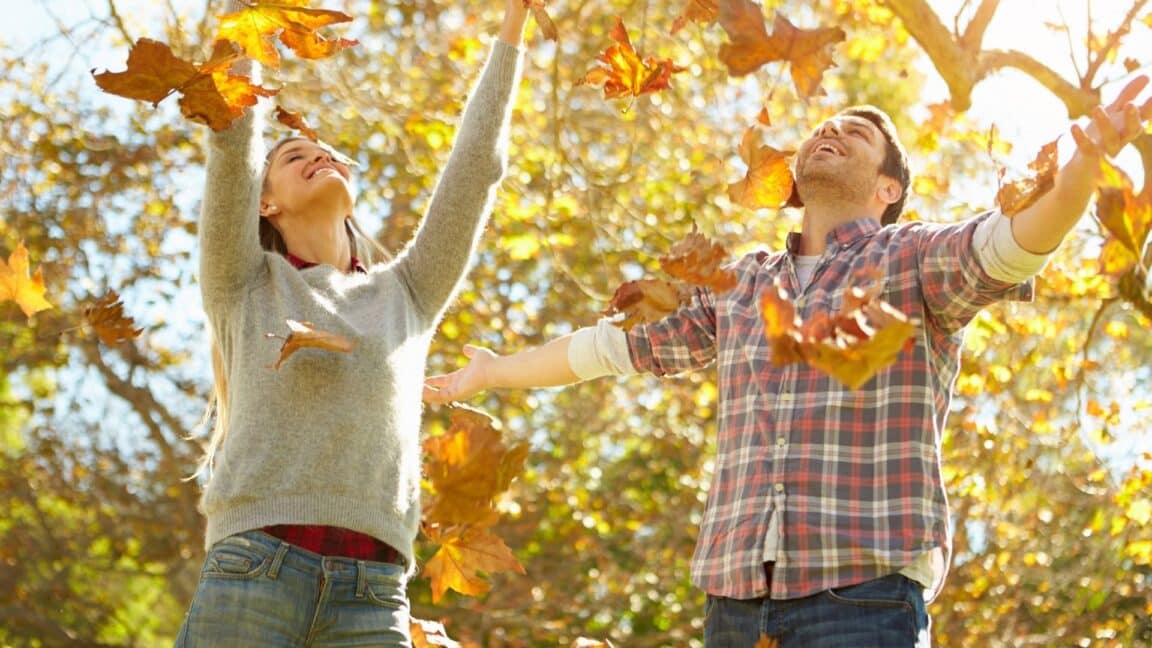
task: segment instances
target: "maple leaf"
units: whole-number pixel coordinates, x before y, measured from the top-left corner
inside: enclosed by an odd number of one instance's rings
[[[859,388],[878,372],[891,364],[912,342],[918,323],[879,299],[882,284],[876,281],[869,290],[855,285],[849,288],[840,312],[834,315],[824,312],[815,314],[808,322],[801,322],[781,285],[777,283],[761,297],[760,307],[774,366],[781,366],[801,361],[823,371],[853,389]],[[879,324],[872,324],[865,310],[881,313],[883,321]]]
[[[996,201],[1002,213],[1006,216],[1013,216],[1031,205],[1054,186],[1056,173],[1058,169],[1057,139],[1041,147],[1035,159],[1028,164],[1032,174],[1001,185],[996,196]],[[999,174],[1002,181],[1005,171],[1002,167]]]
[[[410,632],[413,648],[429,648],[435,646],[450,648],[459,648],[460,644],[449,637],[443,624],[439,622],[414,618],[410,618]]]
[[[621,18],[616,16],[614,26],[610,33],[610,38],[616,42],[598,55],[596,60],[602,65],[591,70],[583,77],[575,85],[602,85],[605,99],[610,99],[630,95],[634,97],[667,89],[670,85],[671,75],[687,69],[676,65],[669,59],[658,60],[654,57],[641,58],[634,49]]]
[[[319,142],[318,134],[312,129],[302,114],[289,111],[277,105],[275,109],[274,117],[280,123],[288,127],[298,131],[313,142]]]
[[[84,318],[93,329],[100,340],[105,344],[111,346],[138,337],[142,332],[143,328],[134,328],[134,320],[124,314],[123,305],[118,294],[115,290],[111,290],[91,305],[84,308]]]
[[[535,21],[540,28],[542,33],[547,40],[557,41],[558,37],[558,31],[554,23],[545,8],[545,4],[544,0],[524,0],[524,7],[529,9],[532,14]]]
[[[719,10],[716,0],[687,0],[682,13],[674,20],[669,33],[674,34],[690,22],[707,25],[716,22]]]
[[[523,575],[527,572],[501,539],[484,528],[468,525],[451,529],[437,537],[439,548],[424,567],[423,575],[431,580],[433,603],[437,603],[449,588],[466,595],[477,596],[486,593],[492,585],[481,575],[505,571],[513,571]]]
[[[626,282],[618,287],[603,314],[610,317],[625,313],[625,318],[615,324],[626,330],[637,324],[658,321],[688,302],[689,294],[679,285],[659,279],[643,279]]]
[[[54,307],[44,297],[45,287],[41,268],[37,268],[35,274],[31,276],[27,249],[21,241],[9,256],[7,263],[0,257],[0,302],[10,300],[14,301],[29,318],[34,313]]]
[[[672,277],[698,285],[706,286],[717,292],[723,292],[735,286],[737,282],[736,274],[733,270],[720,267],[729,259],[729,253],[723,246],[698,232],[694,223],[692,230],[684,239],[673,246],[667,255],[660,257],[659,262],[662,269]]]
[[[291,332],[287,337],[272,333],[266,333],[266,337],[284,339],[278,359],[272,368],[276,369],[299,349],[312,348],[345,353],[349,352],[356,346],[352,341],[341,335],[314,328],[310,322],[299,322],[288,318],[287,324]]]
[[[449,429],[445,433],[425,440],[425,476],[430,481],[434,495],[431,501],[425,508],[424,519],[433,524],[454,524],[477,523],[495,514],[492,502],[495,497],[507,490],[514,478],[521,474],[529,451],[529,444],[521,443],[508,448],[504,444],[494,419],[481,411],[463,406],[455,406],[451,409]]]
[[[308,0],[280,0],[274,3],[257,2],[237,12],[219,16],[218,37],[229,40],[240,46],[249,57],[271,68],[279,68],[280,56],[275,45],[276,38],[299,56],[306,59],[325,58],[341,50],[359,44],[353,39],[327,40],[315,30],[331,25],[351,21],[353,17],[338,11],[308,8]]]
[[[1106,160],[1101,160],[1102,176],[1099,184],[1096,205],[1096,217],[1111,238],[1101,251],[1104,267],[1114,274],[1120,274],[1137,264],[1144,250],[1144,245],[1152,231],[1152,188],[1147,186],[1137,195],[1132,182],[1126,173]]]
[[[847,34],[840,28],[799,29],[777,11],[774,18],[773,33],[768,35],[761,6],[749,0],[720,0],[718,19],[730,40],[719,48],[719,58],[728,68],[730,76],[741,76],[751,73],[766,63],[776,61],[787,61],[790,65],[793,82],[800,97],[807,98],[817,93],[822,75],[833,63],[830,50],[831,46],[844,40]]]
[[[739,154],[748,167],[745,177],[741,180],[728,186],[728,197],[735,203],[751,209],[770,208],[779,208],[785,205],[792,194],[794,185],[793,175],[788,161],[796,152],[792,150],[781,151],[769,146],[759,144],[756,127],[750,127],[742,138]]]

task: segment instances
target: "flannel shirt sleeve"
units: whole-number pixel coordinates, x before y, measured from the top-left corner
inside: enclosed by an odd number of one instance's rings
[[[704,367],[714,361],[716,356],[716,336],[717,332],[715,306],[712,293],[705,288],[697,288],[690,303],[662,320],[632,327],[627,336],[631,362],[638,371],[651,373],[658,376],[670,375]]]

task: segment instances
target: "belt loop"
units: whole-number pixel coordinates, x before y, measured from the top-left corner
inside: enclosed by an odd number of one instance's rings
[[[275,580],[278,576],[279,570],[290,547],[289,543],[282,541],[280,541],[271,563],[267,574],[269,578]]]
[[[366,578],[367,570],[366,561],[362,560],[356,560],[357,572],[357,583],[355,596],[357,599],[364,598],[367,585],[366,582]]]

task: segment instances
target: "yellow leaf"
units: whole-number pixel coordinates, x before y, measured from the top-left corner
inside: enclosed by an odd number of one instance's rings
[[[9,257],[7,264],[0,257],[0,301],[13,300],[27,316],[54,306],[44,298],[45,287],[41,268],[37,269],[34,275],[30,275],[28,252],[22,241]]]
[[[1142,526],[1146,525],[1152,518],[1152,500],[1144,498],[1132,502],[1125,513],[1126,517]]]
[[[524,568],[501,539],[485,529],[473,526],[455,527],[440,537],[440,548],[424,567],[424,576],[431,580],[433,603],[437,603],[449,588],[469,596],[481,595],[488,591],[490,584],[481,574],[490,574],[503,571],[513,571],[525,575]]]

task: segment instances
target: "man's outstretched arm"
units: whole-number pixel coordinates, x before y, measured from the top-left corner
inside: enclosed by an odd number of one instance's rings
[[[1143,132],[1145,125],[1152,117],[1152,99],[1148,99],[1141,105],[1137,104],[1137,98],[1148,84],[1148,76],[1141,75],[1129,83],[1111,104],[1097,107],[1092,113],[1090,123],[1085,130],[1074,124],[1070,131],[1076,144],[1075,154],[1057,171],[1054,188],[1041,197],[1031,206],[1021,211],[1012,218],[1012,233],[1017,243],[1028,252],[1039,254],[1053,251],[1083,215],[1099,178],[1101,158],[1113,155]]]

